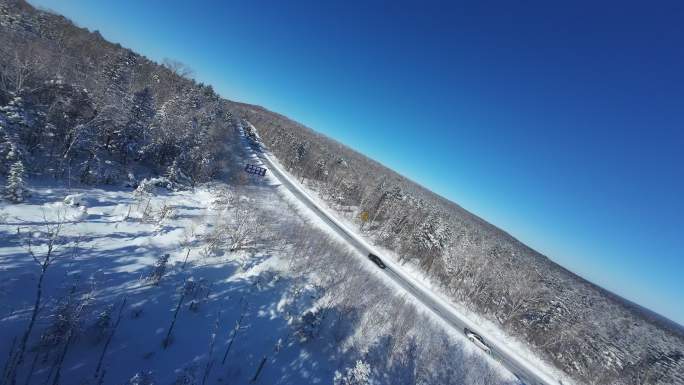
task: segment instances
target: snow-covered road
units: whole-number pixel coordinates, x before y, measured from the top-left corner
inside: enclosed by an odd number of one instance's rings
[[[555,379],[542,368],[537,367],[527,359],[506,346],[503,342],[482,332],[478,326],[463,315],[446,301],[402,270],[401,266],[390,258],[384,257],[362,238],[338,220],[323,207],[316,203],[314,199],[273,160],[271,155],[264,150],[254,152],[280,182],[284,186],[300,201],[336,233],[348,242],[351,246],[365,257],[372,253],[380,257],[387,267],[380,271],[414,297],[417,301],[460,333],[464,333],[466,328],[479,334],[490,348],[492,356],[518,377],[523,383],[531,385],[563,385],[561,381]],[[373,263],[368,258],[368,263]]]

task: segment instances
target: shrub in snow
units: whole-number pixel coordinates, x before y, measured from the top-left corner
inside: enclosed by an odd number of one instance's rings
[[[155,192],[156,188],[154,183],[152,183],[150,179],[145,178],[139,183],[134,192],[135,195],[145,195],[152,194]]]
[[[63,301],[59,303],[51,317],[51,322],[46,331],[41,336],[41,342],[44,347],[53,347],[65,343],[70,336],[77,335],[81,330],[81,314],[84,308],[87,304],[87,298],[78,298],[74,289],[67,295]]]
[[[136,194],[154,194],[158,188],[165,189],[169,191],[176,191],[183,190],[184,186],[180,183],[172,180],[166,177],[156,177],[151,179],[146,178],[141,181],[135,191]]]
[[[140,371],[130,378],[128,382],[128,385],[154,385],[155,383],[153,376],[151,371]]]
[[[140,213],[140,220],[146,223],[152,223],[156,222],[156,220],[153,215],[153,208],[151,203],[151,199],[148,198],[144,204],[143,204],[142,200],[138,206],[138,208],[142,207],[142,211]]]
[[[138,185],[134,193],[134,194],[139,195],[143,195],[150,194],[154,193],[156,185],[153,181],[155,179],[149,180],[151,179],[144,178]]]
[[[166,178],[177,187],[180,185],[187,185],[191,183],[191,179],[184,174],[175,159],[172,164],[168,168],[165,175]]]
[[[168,253],[163,255],[159,256],[155,262],[153,269],[148,278],[154,285],[158,285],[161,280],[166,272],[168,260],[170,256]]]
[[[157,215],[157,223],[161,223],[166,219],[174,219],[176,215],[176,212],[173,206],[165,204],[163,204],[159,209]]]
[[[64,202],[66,205],[73,206],[83,206],[85,205],[84,194],[80,193],[78,194],[74,194],[68,195],[64,198]]]
[[[192,298],[188,306],[190,310],[194,312],[198,312],[201,304],[205,302],[209,296],[211,289],[205,278],[201,278],[196,282],[191,276],[186,282],[184,290],[185,290],[186,296]]]
[[[15,203],[22,202],[25,198],[27,194],[25,179],[25,171],[24,166],[20,159],[13,163],[10,169],[4,193],[5,198]]]
[[[212,229],[203,237],[206,243],[205,250],[210,255],[220,255],[224,253],[226,249],[231,252],[243,249],[254,244],[260,235],[262,224],[252,208],[238,199],[234,202],[236,206],[226,210],[218,217]]]
[[[370,376],[371,372],[370,367],[368,364],[360,360],[357,360],[355,366],[350,368],[347,368],[344,374],[336,371],[334,377],[333,381],[334,385],[371,385],[372,383]]]
[[[174,183],[177,182],[178,178],[179,178],[180,170],[179,168],[176,160],[174,160],[172,164],[167,168],[167,171],[165,175],[168,180]]]
[[[112,327],[112,313],[114,309],[113,305],[109,305],[99,313],[93,325],[88,329],[88,334],[93,343],[97,344],[101,342],[107,335],[110,331]]]
[[[216,190],[213,195],[215,196],[211,203],[210,208],[214,210],[225,210],[233,206],[236,200],[236,197],[234,193],[226,188],[222,188]]]

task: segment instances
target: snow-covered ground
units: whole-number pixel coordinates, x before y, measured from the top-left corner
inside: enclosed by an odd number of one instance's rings
[[[272,180],[231,187],[218,183],[184,191],[170,191],[159,187],[142,194],[126,189],[85,188],[69,190],[49,184],[38,187],[33,182],[32,195],[24,204],[0,203],[0,357],[9,359],[11,351],[16,355],[29,322],[36,295],[36,286],[41,270],[38,263],[47,255],[50,239],[54,239],[37,318],[16,376],[18,383],[36,384],[51,383],[69,384],[100,383],[106,384],[143,383],[147,375],[159,384],[241,383],[286,384],[332,383],[337,371],[338,384],[346,374],[362,375],[366,369],[374,384],[412,383],[418,377],[424,384],[461,383],[496,384],[514,381],[467,344],[448,335],[360,265],[347,248],[301,217],[301,211]]]
[[[279,261],[268,248],[219,256],[205,254],[199,238],[213,213],[209,205],[215,198],[209,189],[159,194],[151,197],[152,217],[146,221],[141,220],[148,200],[135,198],[130,192],[98,189],[79,190],[83,201],[79,207],[62,203],[67,193],[62,189],[34,189],[30,203],[2,207],[4,218],[0,248],[0,288],[2,317],[0,323],[0,356],[7,357],[12,340],[24,331],[27,314],[32,304],[39,267],[26,252],[30,238],[38,258],[46,252],[41,231],[46,223],[63,222],[53,264],[47,272],[44,304],[38,326],[34,331],[26,361],[38,358],[33,382],[43,381],[50,373],[54,356],[59,352],[40,338],[55,321],[50,313],[75,289],[79,300],[89,295],[87,309],[80,314],[79,337],[68,352],[62,371],[64,383],[75,384],[94,375],[96,360],[103,347],[99,333],[92,330],[99,313],[113,304],[112,318],[116,317],[120,304],[126,299],[122,320],[104,360],[105,383],[123,383],[139,371],[151,371],[159,383],[171,383],[179,374],[175,372],[189,367],[200,379],[204,372],[212,333],[216,335],[211,383],[229,378],[245,382],[253,377],[263,357],[284,362],[272,370],[273,362],[267,362],[260,376],[262,383],[310,383],[330,378],[333,368],[316,344],[304,346],[285,342],[275,354],[279,341],[286,341],[290,330],[286,319],[278,315],[275,309],[291,278],[279,274]],[[191,280],[199,287],[183,301],[172,335],[172,341],[166,349],[162,347],[184,283]],[[157,258],[169,253],[168,271],[156,286],[148,279]],[[232,329],[243,312],[244,316],[238,336],[223,365],[222,361]],[[171,208],[171,213],[159,222],[159,209],[165,205]],[[187,308],[194,299],[200,305],[194,311]],[[190,252],[185,269],[181,268],[189,248]]]

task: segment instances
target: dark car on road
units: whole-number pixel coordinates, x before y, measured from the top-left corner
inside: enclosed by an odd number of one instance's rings
[[[382,269],[385,269],[386,267],[386,266],[383,262],[378,256],[371,253],[368,256],[368,258],[372,261],[379,267]]]

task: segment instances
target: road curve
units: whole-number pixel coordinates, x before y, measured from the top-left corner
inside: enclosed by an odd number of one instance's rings
[[[301,202],[305,205],[355,249],[365,257],[371,253],[379,256],[388,267],[380,270],[410,294],[428,309],[462,334],[466,328],[480,335],[491,349],[491,355],[509,370],[518,377],[521,382],[527,385],[562,385],[562,382],[545,373],[541,368],[536,367],[526,359],[507,347],[502,343],[480,332],[478,326],[461,315],[445,301],[439,300],[437,296],[407,275],[390,258],[384,257],[358,236],[337,220],[323,208],[318,205],[300,186],[285,174],[266,152],[259,143],[253,143],[257,146],[251,146],[255,154],[268,168],[279,181]],[[366,258],[369,264],[373,262]]]

